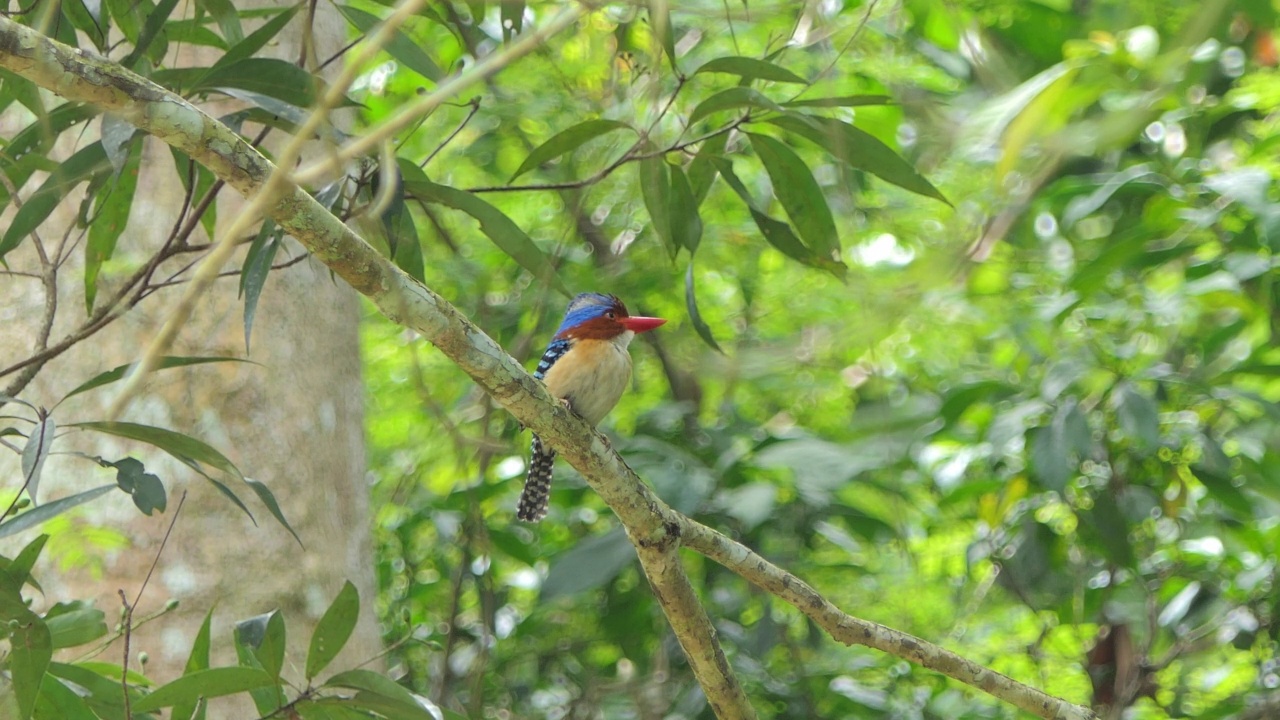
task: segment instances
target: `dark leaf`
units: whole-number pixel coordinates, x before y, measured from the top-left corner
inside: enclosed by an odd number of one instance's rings
[[[783,206],[802,239],[819,257],[838,259],[840,244],[834,220],[820,187],[806,165],[792,150],[776,139],[764,135],[749,134],[753,148],[763,164],[770,177],[775,195]]]
[[[244,297],[244,336],[246,348],[246,354],[250,354],[250,340],[258,302],[283,236],[283,228],[278,228],[272,220],[266,218],[246,255],[241,273],[241,292]]]
[[[1101,541],[1103,551],[1110,561],[1123,567],[1135,568],[1135,557],[1128,536],[1128,525],[1109,489],[1104,489],[1095,495],[1093,507],[1086,511],[1079,512],[1082,522],[1096,533]]]
[[[751,80],[763,80],[786,83],[803,84],[808,84],[807,80],[780,66],[768,61],[748,57],[734,56],[727,56],[714,59],[702,65],[695,71],[694,75],[706,73],[727,73]]]
[[[1254,505],[1234,483],[1230,477],[1211,469],[1206,464],[1198,464],[1191,467],[1195,476],[1205,487],[1209,494],[1226,508],[1242,518],[1252,519],[1254,515]]]
[[[285,518],[279,505],[270,489],[264,484],[258,481],[246,478],[245,481],[268,509],[272,515],[294,538],[301,546],[302,543],[298,535]]]
[[[143,514],[150,516],[154,510],[165,511],[167,504],[165,488],[157,476],[145,472],[145,468],[141,462],[133,458],[125,458],[115,462],[109,462],[105,464],[117,469],[117,483],[120,488],[131,495],[134,503]]]
[[[789,132],[804,138],[820,146],[833,156],[855,168],[869,172],[888,182],[920,195],[937,199],[949,205],[949,201],[910,164],[880,140],[848,123],[833,119],[795,113],[788,113],[779,117],[771,118],[769,122]]]
[[[682,169],[676,165],[669,168],[670,184],[669,205],[670,209],[669,228],[674,245],[678,248],[684,248],[692,255],[696,252],[702,236],[703,226],[698,210],[698,205],[689,180]]]
[[[221,470],[238,478],[244,478],[233,463],[218,451],[204,442],[181,433],[151,426],[125,422],[108,422],[96,421],[71,424],[67,427],[75,427],[129,439],[137,440],[153,445],[188,465],[198,469],[201,463]]]
[[[325,687],[337,687],[355,689],[360,691],[352,703],[355,706],[373,709],[384,715],[405,720],[434,720],[434,716],[407,690],[395,682],[377,673],[368,670],[358,669],[340,673],[332,677],[325,683]]]
[[[688,167],[688,178],[697,204],[699,207],[707,195],[718,173],[713,158],[722,158],[728,139],[728,133],[720,133],[705,141],[699,149],[697,154]]]
[[[687,311],[694,328],[701,339],[714,350],[723,354],[723,351],[716,342],[709,327],[702,318],[697,306],[694,287],[693,262],[691,257],[686,273],[685,282],[685,295]]]
[[[145,55],[152,58],[162,57],[167,47],[167,41],[164,37],[163,30],[164,25],[178,3],[178,0],[158,0],[157,4],[148,10],[145,16],[145,20],[131,51],[120,63],[125,67],[131,69],[135,69],[139,60]]]
[[[383,47],[385,51],[407,68],[437,83],[444,77],[444,73],[418,43],[397,29]],[[381,21],[378,17],[362,10],[346,5],[338,5],[337,8],[349,22],[363,34],[368,36],[373,33]]]
[[[238,17],[232,22],[229,17],[225,25],[217,12],[213,14],[222,26],[228,41],[235,43],[226,52],[222,54],[210,69],[211,73],[252,57],[261,49],[274,40],[280,32],[292,19],[303,5],[294,4],[284,9],[262,25],[248,36],[241,39],[232,38],[232,34],[239,34],[239,21]],[[229,24],[234,24],[235,29],[229,35],[227,31]]]
[[[312,636],[306,662],[306,678],[313,678],[326,668],[342,649],[350,637],[358,620],[359,612],[359,596],[352,582],[347,581],[317,624]]]
[[[190,88],[190,92],[195,93],[212,90],[219,91],[225,88],[255,92],[300,108],[312,106],[324,90],[322,82],[306,71],[291,62],[269,58],[247,58],[225,66],[212,68],[199,79],[195,86]]]
[[[215,19],[224,37],[229,44],[235,44],[241,42],[244,38],[239,12],[235,6],[233,0],[199,0],[198,4]]]
[[[558,133],[533,150],[517,170],[511,177],[511,181],[553,159],[571,152],[591,140],[614,131],[624,129],[635,131],[628,124],[615,120],[595,119],[585,121],[572,126]]]
[[[1117,385],[1113,391],[1112,399],[1120,426],[1138,449],[1148,450],[1154,448],[1160,441],[1160,429],[1158,409],[1154,401],[1141,393],[1130,383],[1125,382]]]

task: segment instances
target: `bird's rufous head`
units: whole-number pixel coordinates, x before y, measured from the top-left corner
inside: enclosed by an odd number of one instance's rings
[[[555,338],[600,339],[610,340],[626,331],[642,333],[658,327],[666,322],[664,318],[631,316],[623,302],[615,296],[595,293],[581,293],[570,302],[563,321]]]

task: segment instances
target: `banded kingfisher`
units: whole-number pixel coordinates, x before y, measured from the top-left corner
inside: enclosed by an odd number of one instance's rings
[[[543,355],[534,373],[535,377],[544,381],[551,395],[594,427],[609,413],[619,400],[630,379],[632,363],[628,350],[629,344],[636,334],[649,331],[665,323],[665,318],[631,316],[623,302],[615,296],[584,292],[571,300],[562,323]],[[532,437],[531,456],[527,478],[518,505],[517,516],[521,521],[536,522],[547,514],[555,451],[544,446],[537,434]]]

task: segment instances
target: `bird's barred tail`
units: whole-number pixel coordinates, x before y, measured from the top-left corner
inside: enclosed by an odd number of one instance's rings
[[[535,434],[532,440],[529,472],[518,504],[517,519],[528,522],[537,522],[547,514],[555,451],[544,447],[539,437]]]

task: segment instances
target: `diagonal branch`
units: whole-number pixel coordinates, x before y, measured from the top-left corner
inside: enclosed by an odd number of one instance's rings
[[[656,595],[713,709],[719,718],[755,718],[754,712],[726,660],[708,616],[696,596],[677,554],[682,541],[801,609],[841,642],[865,644],[935,669],[1045,718],[1080,720],[1094,717],[1089,711],[1048,696],[919,639],[842,613],[807,585],[734,542],[676,512],[660,500],[589,425],[565,409],[507,353],[448,302],[401,271],[296,185],[289,182],[264,211],[356,290],[369,298],[390,320],[420,332],[520,421],[538,434],[578,470],[623,523]],[[0,65],[68,99],[99,105],[190,155],[248,198],[260,194],[274,167],[243,139],[183,99],[108,61],[88,57],[0,16]]]

